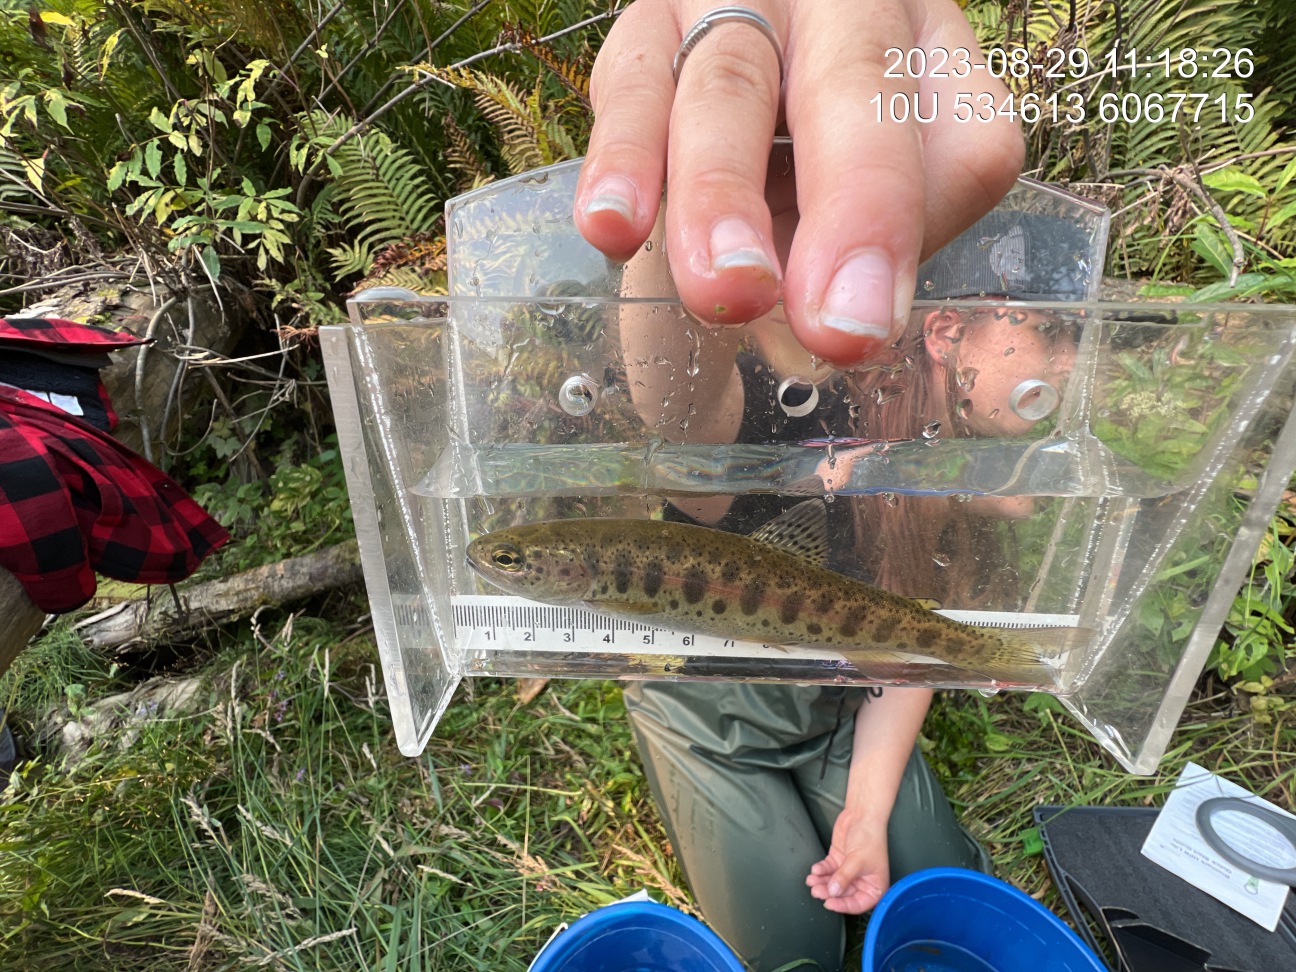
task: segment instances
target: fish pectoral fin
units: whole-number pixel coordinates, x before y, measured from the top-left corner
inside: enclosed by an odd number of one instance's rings
[[[620,601],[588,599],[582,602],[584,606],[592,610],[600,612],[621,615],[645,615],[657,613],[659,609],[653,601]]]

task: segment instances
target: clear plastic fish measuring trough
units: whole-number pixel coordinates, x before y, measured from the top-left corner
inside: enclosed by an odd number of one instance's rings
[[[570,217],[577,162],[478,189],[447,206],[450,298],[374,290],[351,301],[351,324],[321,329],[328,376],[397,740],[405,754],[420,753],[461,677],[478,675],[749,679],[1037,689],[1053,692],[1126,769],[1144,774],[1155,769],[1295,466],[1296,308],[1288,306],[918,300],[908,343],[882,362],[844,373],[822,366],[787,344],[778,318],[732,330],[701,327],[671,294],[659,237],[628,265],[613,264],[579,239]],[[826,649],[785,649],[653,628],[571,607],[545,607],[504,594],[477,579],[464,560],[471,539],[506,525],[564,517],[650,517],[738,498],[757,524],[809,492],[829,503],[833,567],[909,597],[936,597],[951,616],[978,623],[1076,628],[1075,648],[1049,660],[1051,677],[1007,684],[918,653],[875,668]],[[1107,223],[1098,209],[1074,198],[1024,182],[1000,208],[1062,216],[1077,225],[1088,247],[1068,255],[1096,284]],[[745,377],[743,439],[717,438],[705,408],[739,360]],[[942,333],[953,358],[943,362],[931,336]],[[945,334],[941,321],[966,323]]]

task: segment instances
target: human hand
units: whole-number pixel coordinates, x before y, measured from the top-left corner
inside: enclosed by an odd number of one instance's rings
[[[636,0],[615,23],[596,61],[590,89],[596,118],[576,198],[575,221],[586,239],[613,258],[626,259],[648,238],[656,220],[663,177],[668,175],[665,238],[674,282],[685,305],[701,320],[719,324],[740,323],[763,315],[782,297],[791,331],[806,350],[837,364],[854,364],[886,346],[903,326],[913,296],[917,264],[988,211],[1011,186],[1022,164],[1024,144],[1016,122],[992,112],[988,121],[959,121],[985,92],[997,107],[1007,92],[1000,82],[975,65],[983,62],[973,31],[953,0],[881,0],[848,4],[829,0],[744,0],[744,6],[766,18],[780,39],[785,72],[781,87],[775,47],[752,24],[727,22],[714,26],[687,57],[676,86],[671,66],[682,37],[719,0]],[[779,120],[785,120],[796,150],[796,193],[766,181],[771,142]],[[783,272],[774,239],[774,216],[800,214]],[[908,78],[902,55],[917,48],[930,52],[921,78]],[[908,120],[891,120],[892,103],[909,106]],[[918,124],[913,108],[934,121]]]
[[[861,914],[875,907],[889,886],[889,866],[887,848],[887,831],[885,819],[880,822],[848,805],[837,817],[828,856],[812,866],[806,882],[813,897],[822,901],[828,910],[848,914]]]

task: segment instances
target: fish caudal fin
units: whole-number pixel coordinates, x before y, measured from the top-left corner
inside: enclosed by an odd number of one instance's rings
[[[989,629],[1001,644],[984,656],[962,662],[959,666],[983,675],[996,681],[1040,685],[1052,684],[1056,681],[1062,657],[1072,650],[1089,642],[1095,634],[1091,629],[1075,627],[1043,627],[1039,628],[999,628]]]
[[[900,680],[925,677],[946,671],[976,675],[1006,684],[1046,688],[1056,684],[1063,656],[1069,651],[1087,644],[1095,634],[1091,629],[1074,627],[1045,627],[1041,628],[983,628],[997,643],[978,656],[958,659],[919,655],[879,648],[861,648],[841,649],[842,654],[862,673],[875,678]]]

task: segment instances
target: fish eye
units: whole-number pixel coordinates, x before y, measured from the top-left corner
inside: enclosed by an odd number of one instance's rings
[[[501,544],[493,549],[490,555],[491,562],[498,568],[507,571],[520,571],[523,565],[523,557],[521,551],[516,547],[510,544]]]

